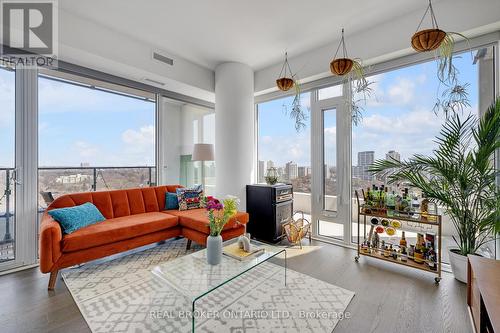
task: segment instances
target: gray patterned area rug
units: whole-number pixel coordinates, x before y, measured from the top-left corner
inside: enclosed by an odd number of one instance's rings
[[[332,332],[339,320],[350,315],[345,309],[355,294],[351,291],[341,288],[289,269],[287,273],[287,287],[284,286],[284,267],[270,263],[264,263],[200,299],[196,304],[196,332],[214,333],[229,332],[267,332]],[[93,333],[108,332],[191,332],[191,303],[170,287],[159,281],[152,275],[151,270],[156,265],[186,254],[186,241],[181,239],[168,241],[164,244],[112,260],[95,264],[90,264],[64,270],[62,276],[81,312]]]

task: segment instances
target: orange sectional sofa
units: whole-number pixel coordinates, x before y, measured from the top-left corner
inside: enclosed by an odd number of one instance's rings
[[[209,222],[204,208],[183,211],[173,210],[165,210],[165,192],[175,192],[181,185],[167,185],[162,186],[95,192],[91,192],[63,195],[50,204],[42,216],[40,227],[39,247],[40,255],[40,269],[42,273],[50,273],[49,289],[53,289],[60,269],[68,267],[174,237],[183,236],[188,239],[188,250],[192,241],[204,245],[209,234]],[[82,228],[70,234],[63,234],[60,224],[53,219],[47,212],[52,209],[76,206],[87,202],[93,203],[105,217],[105,221]],[[224,240],[236,237],[244,233],[249,217],[247,213],[239,212],[225,226],[221,235]]]

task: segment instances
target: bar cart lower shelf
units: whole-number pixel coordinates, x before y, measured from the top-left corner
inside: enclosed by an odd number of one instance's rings
[[[372,252],[366,253],[360,251],[359,254],[354,257],[355,261],[358,262],[361,255],[374,258],[379,259],[386,261],[418,269],[439,275],[435,279],[435,283],[439,283],[441,279],[441,273],[437,270],[432,270],[425,265],[425,262],[421,263],[420,264],[414,261],[410,258],[405,262],[399,261],[399,259],[394,259],[385,257],[381,254],[377,252]],[[375,249],[371,249],[372,251],[376,251]]]
[[[363,256],[374,258],[408,267],[417,269],[437,275],[434,280],[437,285],[441,280],[441,244],[442,230],[441,223],[442,219],[441,215],[426,214],[425,216],[419,215],[419,218],[414,218],[402,212],[397,212],[392,216],[388,216],[386,213],[372,209],[366,209],[360,202],[357,190],[356,193],[358,206],[357,223],[358,228],[357,243],[357,254],[354,258],[356,262],[359,262],[360,257]],[[369,246],[362,246],[361,231],[361,224],[364,228],[363,242],[370,239],[371,235],[367,238],[366,225],[367,227],[367,217],[372,217],[400,221],[402,230],[405,222],[416,223],[414,224],[431,226],[437,228],[437,246],[435,249],[437,256],[435,263],[435,269],[432,269],[426,264],[431,261],[421,258],[415,258],[408,255],[404,255],[407,260],[403,261],[401,254],[398,253],[395,259],[392,255],[387,257],[383,255],[383,250]],[[375,232],[374,227],[370,224],[370,234]]]

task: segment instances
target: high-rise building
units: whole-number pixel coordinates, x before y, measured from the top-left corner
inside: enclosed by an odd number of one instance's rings
[[[400,160],[400,153],[396,151],[392,150],[387,153],[386,154],[386,160],[392,161],[395,160],[399,162]]]
[[[263,183],[265,179],[266,170],[265,167],[265,161],[258,160],[258,181],[259,183]]]
[[[368,166],[374,163],[374,151],[360,151],[362,152],[358,152],[358,166]]]
[[[291,161],[287,163],[286,162],[285,171],[285,172],[287,180],[292,180],[297,178],[298,176],[298,167],[296,163],[292,161]]]
[[[299,167],[298,168],[298,177],[304,177],[308,174],[306,174],[307,170],[307,167],[301,166]]]
[[[372,173],[368,171],[369,166],[373,164],[374,160],[374,151],[361,151],[363,152],[358,152],[358,164],[355,168],[354,166],[352,172],[354,177],[365,180],[373,180],[373,177],[374,178]]]
[[[267,168],[270,168],[275,166],[273,161],[272,160],[268,160],[270,161],[267,161]]]

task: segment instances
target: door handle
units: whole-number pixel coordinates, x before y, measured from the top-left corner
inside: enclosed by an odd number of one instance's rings
[[[15,185],[22,185],[22,181],[19,176],[20,168],[16,168],[13,170],[12,179]]]

